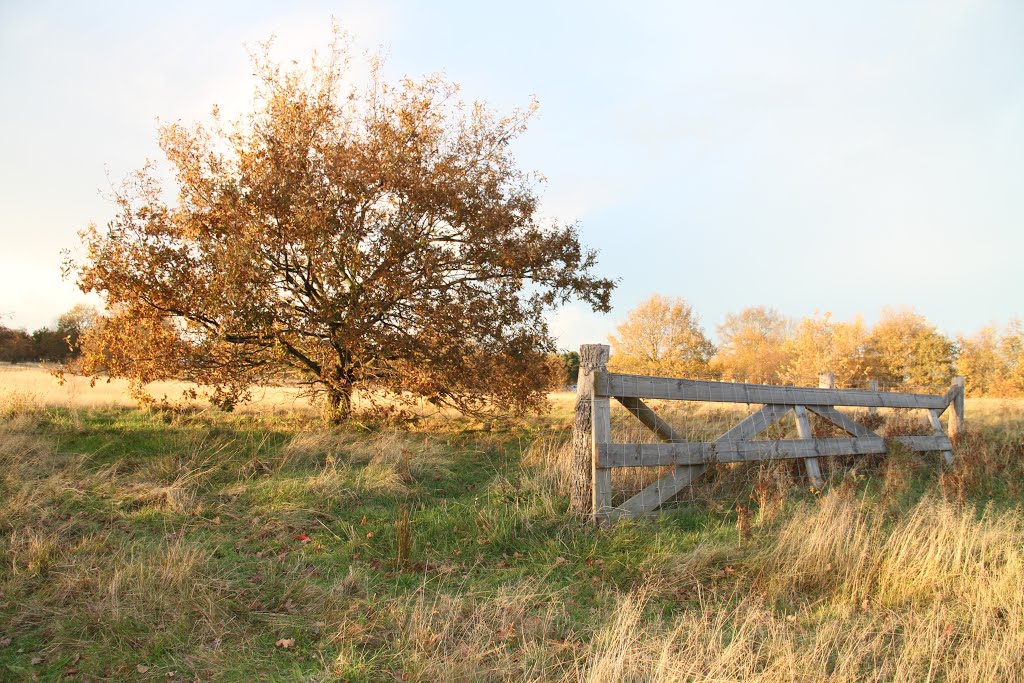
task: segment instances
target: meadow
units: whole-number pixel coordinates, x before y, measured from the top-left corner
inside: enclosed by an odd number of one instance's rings
[[[0,680],[435,681],[1024,681],[1024,520],[1020,507],[1024,449],[1024,401],[967,399],[968,428],[950,472],[937,467],[938,457],[899,452],[855,468],[836,468],[823,490],[811,490],[788,463],[713,468],[678,507],[657,516],[599,529],[567,515],[570,395],[554,395],[548,416],[492,424],[441,414],[404,429],[366,422],[327,430],[312,407],[287,388],[268,389],[254,405],[227,414],[202,406],[138,410],[116,383],[89,388],[80,378],[58,387],[42,368],[0,367]],[[706,431],[714,413],[698,410],[678,415],[696,433]]]

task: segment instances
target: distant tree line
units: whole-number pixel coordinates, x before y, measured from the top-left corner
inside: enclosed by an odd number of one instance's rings
[[[24,329],[14,329],[0,324],[0,362],[13,363],[40,362],[66,363],[74,359],[79,353],[79,341],[86,328],[95,320],[97,313],[93,307],[85,305],[77,305],[59,317],[54,327],[42,327],[30,333]]]
[[[1000,330],[989,325],[972,335],[950,338],[942,334],[926,317],[908,309],[885,309],[877,322],[869,327],[859,316],[847,321],[835,320],[829,312],[800,319],[788,318],[772,308],[758,305],[727,316],[718,329],[718,345],[712,343],[691,306],[683,299],[655,295],[632,310],[609,339],[613,348],[610,369],[621,372],[766,383],[795,384],[813,383],[821,372],[834,371],[838,387],[859,387],[874,379],[887,387],[928,389],[946,386],[957,373],[965,376],[969,396],[1024,396],[1024,328],[1017,321]]]

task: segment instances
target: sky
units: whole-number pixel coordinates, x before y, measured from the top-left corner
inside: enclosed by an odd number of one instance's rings
[[[330,40],[332,17],[353,34],[357,48],[384,52],[388,79],[443,72],[469,100],[485,100],[502,113],[539,99],[541,111],[514,148],[520,167],[544,174],[542,215],[560,221],[578,221],[582,242],[600,251],[599,273],[619,280],[611,314],[600,315],[577,303],[552,314],[551,325],[563,349],[604,340],[631,308],[653,293],[685,297],[711,334],[727,313],[763,304],[795,317],[828,311],[841,320],[861,313],[870,324],[886,305],[913,307],[951,336],[1024,315],[1024,2],[973,0],[823,2],[513,2],[64,2],[0,0],[0,324],[31,329],[51,323],[84,296],[60,274],[61,251],[81,252],[77,230],[113,218],[109,189],[148,158],[158,159],[157,122],[207,120],[215,102],[226,115],[245,113],[251,103],[253,82],[247,47],[274,35],[276,58],[303,60]]]

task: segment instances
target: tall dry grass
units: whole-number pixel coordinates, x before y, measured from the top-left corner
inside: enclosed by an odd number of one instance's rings
[[[666,584],[622,594],[616,614],[607,618],[581,658],[580,668],[565,680],[610,681],[690,681],[694,680],[779,681],[1016,681],[1024,678],[1024,529],[1017,513],[980,512],[928,497],[893,525],[846,495],[828,495],[819,503],[807,505],[782,525],[777,534],[737,565],[732,585],[708,588],[693,607],[668,620],[648,613],[651,591],[665,591]],[[679,570],[678,577],[693,580],[693,573]]]
[[[324,496],[339,497],[351,497],[366,493],[376,493],[388,495],[408,495],[415,480],[444,475],[447,471],[448,459],[443,450],[428,437],[394,430],[368,434],[332,431],[303,432],[292,437],[281,450],[277,465],[281,468],[305,465],[317,468],[319,473],[306,484],[314,491]]]

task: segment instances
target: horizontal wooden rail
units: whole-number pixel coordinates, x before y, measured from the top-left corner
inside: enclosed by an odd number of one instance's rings
[[[901,408],[945,410],[954,396],[951,392],[944,396],[925,394],[827,389],[722,382],[623,374],[598,371],[594,373],[594,394],[598,396],[715,402],[816,406],[843,406]]]
[[[612,443],[597,444],[597,464],[600,468],[665,466],[672,465],[705,465],[711,462],[723,463],[833,456],[883,454],[887,452],[886,440],[880,437],[857,437],[855,438],[797,439],[773,441],[743,441],[642,444]],[[890,441],[897,442],[914,451],[944,451],[952,448],[947,435],[934,435],[893,437]]]

